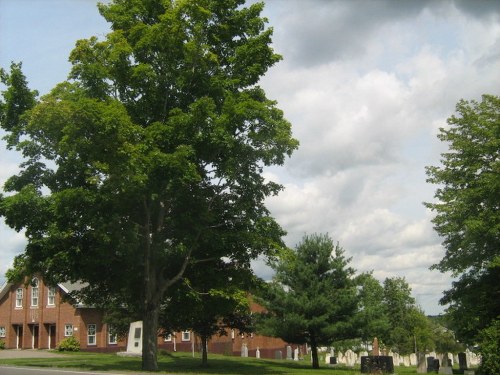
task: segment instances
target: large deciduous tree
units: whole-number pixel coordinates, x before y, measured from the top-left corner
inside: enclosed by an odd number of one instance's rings
[[[445,257],[432,267],[443,272],[450,271],[458,278],[444,294],[441,303],[449,305],[448,311],[459,339],[474,345],[480,331],[490,326],[494,327],[499,318],[500,304],[500,97],[492,95],[483,95],[481,102],[460,100],[456,107],[457,114],[450,117],[446,128],[441,128],[438,138],[449,145],[449,152],[442,153],[441,165],[427,167],[428,182],[438,185],[435,194],[436,202],[425,204],[437,214],[433,220],[435,230],[444,239],[443,244],[446,250]]]
[[[267,310],[267,315],[263,321],[260,329],[264,332],[281,338],[288,342],[300,344],[308,343],[311,347],[312,359],[312,368],[319,368],[318,353],[318,345],[328,345],[335,340],[354,338],[357,332],[352,325],[357,307],[357,293],[353,275],[355,270],[348,266],[350,259],[345,258],[343,249],[334,243],[328,235],[319,234],[305,235],[296,248],[285,253],[273,264],[276,274],[272,282],[265,288],[259,300]]]
[[[272,255],[281,244],[282,231],[264,205],[265,198],[279,192],[281,186],[262,177],[263,167],[282,164],[298,145],[291,135],[291,128],[282,113],[257,85],[261,76],[281,58],[270,47],[272,30],[265,27],[266,20],[260,16],[264,4],[258,3],[245,7],[242,0],[115,0],[99,6],[99,11],[110,24],[112,30],[102,41],[95,37],[78,41],[70,56],[72,67],[70,78],[39,99],[28,88],[19,66],[14,65],[9,73],[3,72],[2,79],[7,85],[1,106],[1,126],[7,133],[8,147],[18,149],[25,159],[18,174],[9,178],[4,187],[8,194],[0,198],[0,213],[11,228],[25,231],[27,242],[25,250],[15,261],[16,271],[29,273],[40,272],[50,281],[81,280],[89,285],[82,293],[90,298],[106,294],[139,315],[144,323],[143,370],[156,370],[158,318],[165,295],[191,265],[206,259],[223,259],[249,269],[251,260],[260,254]]]

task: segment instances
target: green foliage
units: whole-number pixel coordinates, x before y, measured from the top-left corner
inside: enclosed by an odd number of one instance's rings
[[[291,134],[291,126],[277,106],[257,84],[261,76],[281,58],[270,46],[272,31],[260,15],[264,4],[255,3],[245,7],[242,0],[201,0],[185,1],[115,0],[99,6],[99,11],[110,24],[112,30],[102,41],[95,37],[78,41],[69,58],[72,68],[69,78],[37,101],[16,64],[8,75],[2,71],[2,80],[7,86],[1,105],[0,125],[7,133],[8,145],[20,151],[24,158],[19,173],[8,179],[4,188],[10,194],[0,198],[0,214],[11,228],[25,233],[28,243],[24,253],[15,260],[16,270],[8,275],[41,273],[48,282],[84,280],[89,285],[78,293],[81,299],[108,310],[121,306],[144,321],[144,363],[144,370],[155,370],[158,315],[169,290],[189,268],[208,259],[228,259],[246,270],[257,256],[273,257],[283,245],[281,238],[284,232],[271,216],[264,203],[267,197],[277,194],[283,187],[262,177],[264,166],[280,165],[299,146]]]
[[[63,351],[76,352],[80,351],[80,343],[74,336],[70,336],[60,341],[60,343],[58,344],[56,349],[59,351]]]
[[[352,326],[354,322],[353,317],[357,309],[356,286],[353,278],[354,270],[348,266],[350,259],[345,258],[343,249],[338,245],[334,245],[332,240],[328,235],[315,234],[308,236],[304,236],[302,242],[298,244],[295,250],[288,250],[272,265],[276,272],[274,279],[264,290],[259,300],[265,307],[269,313],[262,323],[260,329],[264,332],[281,338],[288,342],[301,344],[306,342],[312,347],[313,367],[318,368],[317,347],[321,345],[329,345],[332,341],[353,338],[356,333]]]
[[[414,299],[411,294],[411,288],[404,278],[398,277],[384,279],[384,303],[387,316],[390,323],[390,329],[384,339],[387,346],[401,354],[408,354],[417,351],[433,350],[434,346],[432,326],[430,321],[416,304]]]
[[[6,345],[5,346],[5,341],[0,339],[0,350],[1,350],[5,349]]]
[[[167,332],[190,330],[194,331],[201,339],[202,345],[202,365],[206,367],[208,359],[206,344],[213,335],[227,335],[229,329],[234,329],[242,333],[249,333],[253,331],[253,321],[249,307],[248,291],[254,283],[255,277],[250,270],[241,268],[236,264],[227,263],[220,260],[215,260],[208,262],[204,262],[186,271],[182,283],[178,283],[170,292],[168,296],[168,302],[162,308],[160,319],[160,326]]]
[[[387,311],[387,306],[384,300],[384,289],[380,282],[373,277],[371,273],[363,273],[357,277],[356,283],[358,284],[359,291],[358,295],[359,301],[359,309],[356,318],[360,339],[366,344],[371,342],[375,336],[380,340],[388,336],[390,327],[390,322]]]
[[[496,374],[500,374],[500,315],[492,322],[490,326],[481,330],[478,336],[478,342],[479,352],[481,355],[481,364],[478,373],[482,375]]]
[[[500,97],[491,95],[483,95],[481,102],[461,100],[456,107],[457,115],[452,115],[448,120],[448,127],[440,129],[439,139],[449,144],[449,152],[442,154],[441,166],[427,167],[428,182],[439,185],[435,193],[436,203],[425,204],[437,213],[433,221],[435,229],[444,239],[445,255],[441,261],[432,267],[443,272],[448,271],[459,277],[445,293],[440,303],[449,305],[448,311],[458,338],[473,345],[479,331],[491,324],[500,308],[500,275],[498,250],[500,246],[500,161],[497,156],[500,149]]]

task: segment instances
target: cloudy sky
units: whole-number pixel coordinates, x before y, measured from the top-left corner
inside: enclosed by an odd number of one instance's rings
[[[286,242],[293,247],[305,233],[326,232],[352,256],[352,266],[359,271],[372,271],[377,279],[403,275],[411,286],[418,303],[429,315],[443,311],[438,301],[443,291],[450,286],[451,276],[428,270],[429,266],[440,260],[444,252],[430,222],[432,215],[421,203],[433,199],[434,186],[426,184],[424,166],[439,164],[439,154],[447,149],[435,138],[438,130],[454,112],[457,101],[462,98],[479,100],[483,93],[500,94],[500,2],[492,0],[461,1],[331,0],[268,0],[264,13],[274,30],[274,49],[285,58],[265,76],[261,83],[270,98],[276,99],[293,126],[294,135],[301,143],[299,150],[280,168],[270,169],[265,173],[287,187],[280,196],[268,200],[268,206],[278,221],[288,232]],[[0,67],[8,68],[10,61],[21,61],[31,88],[47,93],[55,84],[65,79],[70,68],[67,58],[77,39],[106,35],[108,27],[97,11],[94,0],[0,0]],[[23,237],[0,223],[0,284],[4,281],[3,275],[24,245]],[[19,159],[15,153],[7,152],[3,142],[0,146],[0,185],[16,170]],[[270,271],[257,264],[258,272],[266,278]]]

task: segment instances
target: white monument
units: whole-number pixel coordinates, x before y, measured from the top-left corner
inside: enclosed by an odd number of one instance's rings
[[[116,354],[124,356],[142,356],[142,352],[143,322],[141,321],[131,322],[129,330],[127,345],[127,352],[120,352]]]

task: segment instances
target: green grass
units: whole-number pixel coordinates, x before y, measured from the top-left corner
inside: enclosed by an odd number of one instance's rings
[[[240,375],[252,374],[265,375],[274,374],[278,375],[299,374],[303,375],[314,374],[345,375],[355,375],[360,374],[359,366],[354,368],[340,367],[331,367],[324,365],[318,370],[313,370],[309,361],[302,361],[298,362],[224,356],[215,354],[209,355],[208,364],[206,368],[201,367],[201,360],[198,355],[194,359],[190,353],[169,353],[158,356],[159,371],[171,374],[207,374]],[[80,353],[64,354],[61,358],[0,359],[0,365],[69,368],[92,371],[107,372],[122,372],[126,371],[135,372],[141,372],[141,359],[136,357],[121,357],[113,354]],[[416,368],[395,367],[396,375],[416,374]]]

